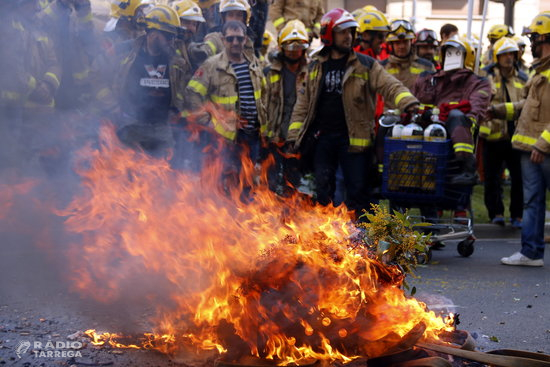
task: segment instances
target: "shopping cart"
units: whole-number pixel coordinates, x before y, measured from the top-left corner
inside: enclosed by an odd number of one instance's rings
[[[411,217],[415,229],[426,234],[430,234],[431,247],[440,245],[445,241],[458,240],[457,250],[460,255],[467,257],[473,253],[475,239],[469,199],[472,192],[472,186],[465,186],[449,185],[450,178],[459,172],[459,168],[453,154],[452,145],[450,140],[439,141],[405,140],[386,137],[384,143],[382,194],[394,206],[410,208],[420,208],[422,212],[436,213],[442,210],[455,210],[459,204],[468,209],[469,218],[457,218],[441,219],[436,215],[430,218],[422,217]],[[431,248],[429,249],[427,262],[431,257]]]

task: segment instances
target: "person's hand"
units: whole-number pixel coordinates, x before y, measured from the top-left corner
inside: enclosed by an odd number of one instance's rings
[[[531,154],[530,159],[532,163],[539,164],[543,162],[545,158],[545,154],[544,154],[535,148],[535,149],[532,150]]]
[[[419,109],[420,105],[419,103],[414,103],[410,105],[405,109],[405,112],[410,114],[417,113]]]

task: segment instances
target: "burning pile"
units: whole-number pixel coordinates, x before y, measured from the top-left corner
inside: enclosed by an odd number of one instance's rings
[[[236,361],[252,356],[275,361],[280,365],[299,364],[317,360],[346,362],[360,357],[373,358],[391,351],[417,325],[424,327],[423,340],[436,340],[441,332],[449,328],[445,321],[425,309],[425,305],[404,295],[402,288],[403,274],[397,267],[387,266],[374,259],[365,247],[353,246],[349,238],[355,231],[344,208],[321,207],[301,198],[280,199],[261,184],[253,189],[252,200],[242,200],[239,187],[228,194],[219,188],[218,178],[222,169],[221,163],[213,162],[197,177],[171,169],[168,163],[120,146],[111,127],[103,127],[99,148],[87,147],[80,152],[79,171],[84,189],[60,215],[66,216],[66,227],[80,238],[72,247],[71,262],[76,288],[105,302],[116,300],[127,281],[137,274],[164,279],[169,285],[170,304],[159,302],[153,322],[156,327],[153,333],[145,335],[142,344],[133,346],[153,348],[178,356],[179,360],[193,366],[200,366],[222,356],[225,360]],[[99,335],[89,331],[96,343],[110,342],[117,347],[116,335]],[[250,182],[251,163],[246,163],[240,182]]]

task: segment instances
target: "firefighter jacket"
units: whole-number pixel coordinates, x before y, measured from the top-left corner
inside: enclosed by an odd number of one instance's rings
[[[391,55],[386,59],[381,62],[385,70],[397,79],[402,82],[404,86],[411,90],[420,74],[426,71],[431,72],[435,71],[434,65],[428,60],[418,57],[412,53],[408,58],[401,58],[394,55]],[[396,109],[394,102],[390,100],[385,102],[386,108],[389,109]]]
[[[215,31],[207,34],[204,38],[203,42],[192,42],[189,46],[188,50],[190,58],[194,65],[200,65],[209,57],[221,53],[225,48],[223,41],[223,36],[221,32]],[[251,58],[254,54],[254,45],[249,35],[245,44],[245,51]]]
[[[133,41],[129,41],[125,42],[120,45],[121,48],[127,47],[129,51],[121,62],[113,84],[113,91],[118,100],[120,100],[123,89],[126,83],[130,70],[136,59],[140,50],[145,46],[146,36],[142,36]],[[185,85],[183,81],[185,78],[184,74],[187,67],[185,61],[174,52],[174,55],[171,57],[169,67],[169,77],[172,97],[171,100],[171,107],[179,112],[183,110],[184,106],[184,93]]]
[[[373,145],[375,120],[376,93],[380,94],[384,99],[393,101],[396,106],[403,110],[418,101],[407,88],[390,74],[374,59],[368,56],[352,52],[348,59],[342,83],[342,96],[345,113],[345,118],[349,136],[349,152],[358,152],[365,151]],[[294,108],[288,132],[287,141],[294,142],[295,149],[299,147],[316,117],[317,103],[323,84],[324,75],[323,64],[329,57],[324,48],[309,65],[305,89],[299,91],[296,104]]]
[[[270,66],[264,68],[264,72],[267,84],[266,91],[263,95],[262,98],[266,107],[268,121],[266,133],[268,140],[277,143],[285,140],[288,129],[289,120],[285,126],[283,119],[283,114],[285,95],[284,97],[283,72],[284,64],[280,57],[276,57]],[[307,72],[307,62],[304,58],[296,75],[296,88],[297,94],[304,91],[305,87]]]
[[[322,5],[323,1],[321,0],[277,0],[272,3],[269,10],[269,15],[278,33],[288,20],[298,19],[303,22],[307,29],[308,33],[313,33],[319,36],[320,25],[320,21],[324,13]]]
[[[497,105],[503,103],[508,103],[508,110],[513,111],[513,102],[519,102],[522,98],[522,91],[525,84],[527,82],[528,76],[520,70],[514,68],[511,75],[506,78],[503,76],[497,64],[493,64],[483,69],[487,77],[491,84],[491,95],[492,93],[491,105]],[[483,120],[480,125],[479,136],[491,141],[502,140],[509,140],[511,137],[508,131],[508,119],[513,120],[511,114],[503,119],[494,118],[490,120]]]
[[[235,141],[239,124],[239,111],[240,113],[237,77],[229,61],[226,52],[221,52],[205,61],[197,70],[188,84],[186,90],[186,101],[190,110],[182,116],[190,116],[190,120],[195,120],[202,124],[211,126],[218,134],[231,141]],[[258,59],[244,53],[245,58],[249,63],[249,71],[254,91],[254,95],[261,133],[265,135],[266,127],[266,115],[265,108],[261,100],[262,94],[266,82]],[[215,110],[206,112],[207,101]]]
[[[474,129],[478,122],[484,119],[487,107],[489,106],[491,94],[491,87],[489,81],[485,78],[479,76],[470,70],[464,68],[451,72],[446,72],[442,70],[432,73],[425,73],[418,78],[411,92],[419,99],[419,101],[423,104],[429,107],[439,106],[443,103],[453,104],[462,101],[469,101],[471,107],[470,111],[465,114],[472,122]]]
[[[514,148],[526,151],[530,151],[534,148],[546,154],[550,154],[550,57],[540,59],[537,63],[533,65],[535,73],[527,82],[523,91],[523,99],[510,105],[508,104],[502,104],[494,106],[494,115],[500,118],[513,119],[519,117],[515,132],[512,138],[512,144]]]

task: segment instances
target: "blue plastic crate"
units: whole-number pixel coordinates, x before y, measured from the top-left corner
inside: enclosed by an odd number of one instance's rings
[[[451,141],[437,142],[417,140],[406,140],[386,138],[384,145],[384,165],[382,189],[382,195],[391,200],[402,202],[412,202],[417,203],[438,201],[447,199],[446,180],[448,163],[452,156],[452,148]]]

